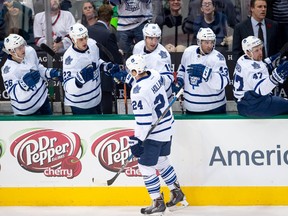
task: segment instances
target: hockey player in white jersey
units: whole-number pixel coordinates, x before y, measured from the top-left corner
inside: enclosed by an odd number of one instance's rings
[[[281,60],[279,66],[273,69],[272,73],[270,76],[266,64],[262,61],[263,55],[262,51],[263,45],[262,41],[258,38],[254,36],[249,36],[242,40],[242,48],[245,54],[240,57],[237,62],[235,67],[234,74],[233,90],[234,96],[237,102],[237,108],[240,115],[251,117],[268,117],[283,114],[288,114],[288,100],[285,99],[279,96],[275,96],[272,94],[272,90],[287,79],[288,75],[288,61]]]
[[[100,68],[108,74],[113,73],[119,70],[119,66],[115,65],[110,62],[104,62],[99,55],[99,49],[96,44],[96,41],[88,37],[88,29],[78,22],[71,27],[69,35],[73,42],[73,46],[72,44],[63,55],[63,79],[64,81],[63,86],[65,93],[65,105],[71,107],[73,114],[101,114],[101,103],[100,105],[102,95],[101,90]]]
[[[152,23],[148,23],[143,27],[143,32],[144,40],[142,40],[135,45],[133,50],[133,54],[142,54],[145,58],[147,68],[152,69],[160,73],[163,80],[168,99],[170,102],[173,98],[172,91],[172,85],[174,78],[171,67],[171,58],[169,52],[159,43],[161,39],[161,30],[157,24]],[[123,71],[121,71],[120,74],[115,74],[116,78],[123,82],[125,82],[131,86],[135,83],[135,79],[131,75],[123,76]]]
[[[169,53],[164,46],[160,45],[161,35],[161,31],[160,27],[156,24],[152,23],[147,23],[143,29],[143,34],[144,40],[140,41],[135,45],[133,50],[133,54],[142,54],[145,58],[146,64],[149,69],[153,69],[160,73],[163,79],[166,92],[167,92],[168,100],[172,100],[173,95],[172,94],[172,84],[174,79],[171,67],[171,58]]]
[[[130,93],[132,109],[135,116],[135,123],[134,136],[130,138],[130,142],[129,142],[132,153],[135,157],[139,157],[138,162],[138,166],[144,180],[148,193],[153,201],[151,206],[141,209],[141,214],[161,214],[165,211],[166,207],[173,208],[178,202],[187,207],[188,204],[177,180],[177,177],[173,167],[170,163],[168,157],[171,149],[172,131],[173,116],[170,110],[167,114],[149,135],[148,132],[153,124],[155,123],[162,113],[169,105],[168,100],[164,86],[163,79],[158,72],[152,69],[151,70],[146,68],[146,64],[143,56],[139,54],[136,54],[131,56],[127,59],[126,64],[130,74],[136,79],[136,83],[133,86]],[[172,193],[170,201],[165,204],[163,197],[160,192],[160,180],[155,171],[159,171],[160,175]]]
[[[47,80],[53,78],[63,78],[60,70],[51,68],[47,68],[40,64],[35,50],[31,47],[27,46],[26,42],[22,36],[15,34],[11,34],[3,40],[5,48],[9,53],[8,57],[5,63],[2,67],[1,70],[5,88],[9,95],[13,111],[15,115],[50,115],[52,113],[48,97]]]
[[[176,92],[184,86],[184,101],[183,105],[186,110],[186,114],[213,114],[226,113],[226,101],[225,88],[229,82],[229,73],[225,58],[221,53],[214,49],[215,47],[216,37],[213,31],[209,28],[200,28],[197,34],[197,45],[192,45],[185,49],[181,59],[181,63],[178,69],[177,82],[173,90]]]

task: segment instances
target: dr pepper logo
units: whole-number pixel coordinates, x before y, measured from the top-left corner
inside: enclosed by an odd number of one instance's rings
[[[73,132],[69,133],[64,133],[50,129],[33,129],[33,131],[26,131],[20,136],[15,138],[11,145],[10,150],[11,154],[16,158],[20,166],[24,169],[31,172],[42,173],[48,177],[66,177],[70,179],[75,177],[80,174],[82,169],[82,165],[80,159],[83,153],[81,146],[81,140],[78,134]]]
[[[99,132],[96,139],[93,139],[93,143],[91,147],[91,151],[94,156],[98,159],[100,164],[106,169],[113,172],[118,172],[121,167],[125,162],[131,153],[129,146],[129,136],[134,136],[134,130],[132,129],[112,128],[114,129],[110,129],[103,131]],[[137,159],[133,158],[127,166],[124,173],[128,176],[137,176],[141,175],[138,170]]]

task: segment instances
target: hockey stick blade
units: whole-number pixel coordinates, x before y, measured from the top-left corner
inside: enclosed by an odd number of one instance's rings
[[[133,157],[132,153],[127,159],[125,162],[118,171],[115,176],[108,180],[107,181],[107,185],[109,186],[113,184],[117,178],[125,169],[129,162]]]
[[[40,45],[40,46],[42,50],[49,54],[50,56],[55,57],[56,53],[47,45],[43,43]]]
[[[151,127],[146,136],[146,137],[143,142],[144,142],[151,133],[167,113],[175,102],[183,92],[184,91],[182,87],[173,99],[169,104],[167,108],[166,108],[162,114],[157,120]],[[124,163],[115,175],[111,179],[107,180],[107,185],[109,186],[113,184],[120,174],[124,171],[130,160],[134,157],[133,154],[131,154]]]

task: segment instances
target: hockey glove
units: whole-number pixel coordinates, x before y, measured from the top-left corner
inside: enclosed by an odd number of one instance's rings
[[[111,76],[112,74],[112,77],[115,73],[120,71],[120,68],[118,64],[114,64],[110,62],[109,62],[105,64],[104,67],[104,71],[109,77],[109,75]]]
[[[128,73],[124,70],[120,70],[120,71],[113,74],[112,76],[114,79],[114,80],[117,84],[124,83],[126,79]]]
[[[78,87],[82,87],[85,83],[93,79],[94,75],[94,66],[91,64],[88,65],[79,72],[78,71],[75,78],[76,84]]]
[[[269,77],[271,77],[271,81],[275,84],[281,83],[282,84],[287,79],[288,75],[288,61],[285,61],[285,62],[281,64],[276,68],[272,71],[272,75]]]
[[[129,138],[129,143],[132,154],[136,157],[140,157],[143,152],[144,152],[144,148],[142,144],[142,141],[135,137],[136,136],[132,136],[130,137]]]
[[[34,70],[30,70],[30,72],[26,73],[23,77],[19,82],[19,83],[22,88],[23,89],[27,91],[30,89],[33,90],[33,87],[38,83],[40,79],[40,75],[39,71]]]
[[[265,58],[263,61],[265,64],[269,72],[273,71],[275,68],[279,66],[281,60],[280,58],[281,54],[280,52],[272,56]]]
[[[51,80],[53,78],[59,78],[57,79],[61,82],[63,82],[62,71],[61,69],[51,68],[50,71],[50,76]]]
[[[198,64],[190,64],[192,65],[188,65],[187,72],[190,76],[195,77],[202,78],[207,82],[211,74],[212,70],[211,68],[204,66],[206,65]]]
[[[182,78],[178,77],[177,76],[177,81],[175,84],[173,81],[172,86],[172,92],[177,94],[179,91],[184,85],[184,80]]]

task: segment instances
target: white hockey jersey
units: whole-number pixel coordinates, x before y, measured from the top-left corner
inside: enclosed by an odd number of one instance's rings
[[[195,112],[202,112],[211,110],[219,107],[226,104],[225,88],[230,81],[229,77],[229,73],[225,58],[221,53],[214,49],[212,52],[207,55],[201,55],[200,53],[199,46],[193,45],[185,49],[181,59],[181,63],[178,68],[177,77],[184,79],[184,106],[188,111]],[[193,77],[189,76],[186,70],[190,64],[202,64],[212,69],[211,74],[207,82],[202,79],[204,78]]]
[[[168,99],[170,102],[173,98],[172,91],[172,83],[174,80],[173,73],[171,67],[171,58],[169,53],[165,48],[164,46],[159,43],[157,47],[154,51],[150,53],[146,53],[144,50],[145,45],[145,41],[143,40],[134,45],[133,54],[140,54],[144,55],[147,68],[155,70],[159,72],[164,80],[164,84]]]
[[[134,129],[136,137],[143,141],[146,137],[151,127],[157,120],[168,106],[169,104],[166,93],[163,83],[163,80],[158,72],[154,70],[149,70],[149,76],[144,77],[136,81],[132,88],[130,93],[132,109],[135,116],[136,124]],[[172,124],[174,120],[173,116],[170,110],[165,117],[159,123],[148,137],[150,139],[160,141],[170,141],[172,134]]]
[[[65,92],[65,105],[70,106],[78,107],[84,109],[92,108],[100,104],[102,95],[101,88],[100,70],[100,66],[104,61],[100,59],[99,53],[99,49],[96,45],[96,41],[90,38],[89,38],[87,43],[88,45],[88,49],[82,52],[77,50],[71,45],[63,55],[63,78],[64,82],[63,84],[63,88]],[[76,74],[92,62],[95,62],[97,66],[95,73],[95,78],[87,82],[80,88],[76,86],[75,81]]]
[[[147,3],[137,0],[123,0],[122,3],[118,5],[118,24],[117,31],[124,31],[134,29],[147,20],[151,20],[153,16],[152,13],[152,5],[151,1],[147,1]]]
[[[61,37],[63,40],[63,44],[64,48],[60,50],[59,51],[59,52],[63,52],[72,44],[71,40],[67,37],[64,37],[69,34],[70,28],[74,23],[75,25],[75,19],[72,14],[68,11],[66,11],[60,10],[59,14],[50,18],[52,21],[52,36],[54,40],[58,37]],[[47,44],[46,27],[46,21],[45,12],[41,12],[36,14],[34,19],[33,28],[34,38],[39,38],[39,39],[35,45],[39,46],[43,43]]]
[[[276,86],[270,79],[269,73],[267,68],[264,62],[262,61],[255,61],[249,58],[245,55],[243,55],[238,59],[234,72],[233,77],[234,81],[233,82],[233,93],[235,98],[239,101],[244,97],[245,92],[250,91],[254,91],[258,94],[262,95],[266,95],[272,92],[272,91]]]
[[[29,46],[25,46],[25,57],[21,63],[16,62],[9,57],[4,64],[1,69],[3,79],[5,88],[8,93],[10,98],[13,111],[15,115],[29,115],[35,113],[43,104],[47,98],[48,94],[48,90],[46,84],[47,78],[51,75],[47,76],[46,73],[50,71],[41,64],[40,64],[35,50]],[[30,72],[31,68],[33,70],[38,70],[40,73],[40,79],[33,89],[25,90],[20,86],[19,82],[26,73]]]

